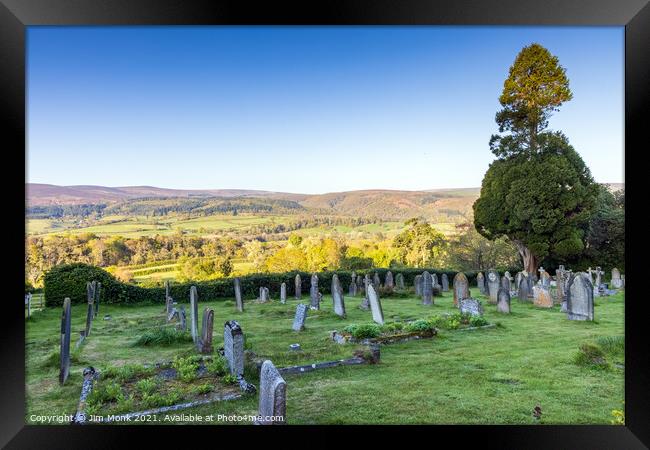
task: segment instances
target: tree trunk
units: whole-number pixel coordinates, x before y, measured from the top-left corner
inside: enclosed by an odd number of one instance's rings
[[[518,241],[514,241],[518,249],[518,250],[523,262],[524,270],[530,274],[536,275],[538,267],[538,260],[526,246],[522,243]]]

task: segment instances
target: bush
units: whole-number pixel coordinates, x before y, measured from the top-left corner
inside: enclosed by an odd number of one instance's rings
[[[478,327],[488,325],[489,322],[484,318],[480,316],[474,316],[470,318],[469,323],[472,327]]]
[[[405,327],[405,331],[410,332],[426,332],[431,330],[435,327],[428,320],[421,319],[408,323]]]
[[[108,367],[102,374],[102,378],[106,379],[110,379],[114,378],[122,383],[140,376],[149,376],[154,374],[154,368],[147,368],[141,365],[135,364],[130,365],[126,365],[119,367]]]
[[[177,378],[185,382],[190,382],[197,378],[197,372],[199,364],[195,358],[191,357],[187,357],[185,358],[177,356],[172,363],[172,367],[177,370]]]
[[[210,374],[218,376],[223,376],[228,370],[228,366],[226,358],[222,356],[217,356],[219,357],[214,357],[212,361],[206,364],[206,368]]]
[[[355,324],[349,325],[344,328],[344,331],[351,334],[355,339],[359,339],[374,338],[381,334],[381,329],[379,325],[374,323],[372,324]]]
[[[158,386],[158,383],[155,377],[151,377],[149,378],[140,380],[136,383],[136,387],[139,392],[143,395],[150,395],[154,393]]]

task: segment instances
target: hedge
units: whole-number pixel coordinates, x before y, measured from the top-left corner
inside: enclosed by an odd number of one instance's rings
[[[121,282],[102,268],[80,263],[56,266],[46,273],[44,279],[44,296],[46,306],[61,306],[65,297],[69,297],[73,304],[85,303],[87,299],[86,292],[86,283],[95,280],[101,282],[100,302],[116,304],[158,303],[164,304],[165,290],[164,286],[147,288]],[[253,299],[258,297],[260,286],[268,287],[271,298],[279,298],[281,282],[286,282],[288,298],[295,295],[295,286],[294,281],[296,274],[301,274],[302,296],[309,295],[311,276],[310,272],[293,271],[286,273],[264,274],[252,274],[240,277],[243,298]],[[191,285],[195,285],[200,299],[234,298],[233,277],[216,280],[170,284],[170,293],[176,302],[189,302],[189,293]],[[431,268],[416,268],[394,269],[379,268],[375,269],[353,271],[362,277],[367,273],[372,277],[376,271],[383,282],[387,273],[390,269],[395,277],[400,272],[403,276],[406,287],[413,286],[415,276],[425,271],[437,274],[439,281],[442,274],[446,272],[451,286],[456,271]],[[329,271],[318,273],[319,283],[319,292],[330,295],[332,275],[336,272],[345,293],[350,283],[352,271]],[[476,271],[465,272],[471,286],[476,286]],[[516,274],[516,268],[510,271]]]

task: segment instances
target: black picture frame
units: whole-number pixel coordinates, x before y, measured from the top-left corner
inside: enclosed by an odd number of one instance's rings
[[[3,179],[12,195],[5,200],[7,221],[18,230],[24,230],[25,223],[18,220],[26,205],[15,187],[26,169],[20,153],[26,150],[25,94],[25,28],[34,25],[255,25],[393,24],[410,25],[556,25],[589,26],[612,25],[625,26],[625,168],[641,167],[638,154],[647,149],[647,114],[650,107],[650,7],[647,0],[568,0],[564,1],[506,0],[461,0],[444,2],[417,0],[366,0],[303,2],[267,2],[256,4],[242,1],[116,0],[0,0],[0,80],[4,151],[17,157],[6,169]],[[511,448],[646,448],[650,443],[650,377],[648,369],[647,326],[641,287],[641,266],[633,264],[629,243],[626,247],[626,298],[630,298],[625,311],[626,341],[625,404],[626,426],[455,426],[415,427],[378,427],[371,433],[354,425],[341,430],[363,438],[388,433],[411,441],[412,432],[417,430],[427,445],[437,445],[449,438],[486,447]],[[18,255],[24,254],[24,245],[16,239],[11,262],[5,273],[5,285],[12,286],[4,305],[6,311],[0,333],[2,337],[0,381],[2,416],[0,420],[0,444],[12,448],[88,448],[111,447],[134,441],[134,434],[149,433],[168,442],[175,436],[186,439],[196,433],[220,445],[253,435],[272,434],[274,439],[285,439],[280,435],[312,427],[231,427],[215,430],[211,427],[185,427],[182,435],[173,427],[34,426],[25,424],[25,329],[17,279],[25,274]],[[643,242],[643,235],[633,232],[634,212],[628,208],[626,242]],[[635,176],[626,179],[628,203],[639,202],[642,190],[635,187]],[[332,434],[330,427],[313,427],[333,441],[344,439],[338,429]],[[192,445],[199,445],[199,440],[191,439]]]

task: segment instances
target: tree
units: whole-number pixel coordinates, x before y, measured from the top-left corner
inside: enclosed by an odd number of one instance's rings
[[[517,248],[509,241],[507,237],[503,237],[490,241],[477,232],[477,231],[472,223],[464,223],[456,226],[460,233],[451,240],[450,245],[453,251],[450,257],[450,268],[461,271],[474,271],[478,270],[482,271],[494,268],[501,268],[505,269],[518,266],[521,262],[518,253]]]
[[[506,136],[493,135],[490,140],[490,148],[497,158],[490,166],[483,179],[480,197],[474,204],[474,225],[479,233],[491,240],[506,236],[516,245],[526,271],[535,274],[540,261],[547,256],[565,259],[583,252],[587,225],[595,204],[598,188],[584,162],[561,132],[546,131],[549,116],[564,102],[572,99],[564,69],[558,63],[558,59],[540,45],[534,44],[521,50],[510,70],[500,100],[503,109],[496,114],[500,132],[508,131]]]
[[[421,222],[420,219],[414,218],[406,221],[404,225],[411,226],[399,234],[394,239],[392,245],[397,251],[397,260],[413,267],[424,267],[441,266],[446,253],[447,243],[446,237],[426,222]]]

